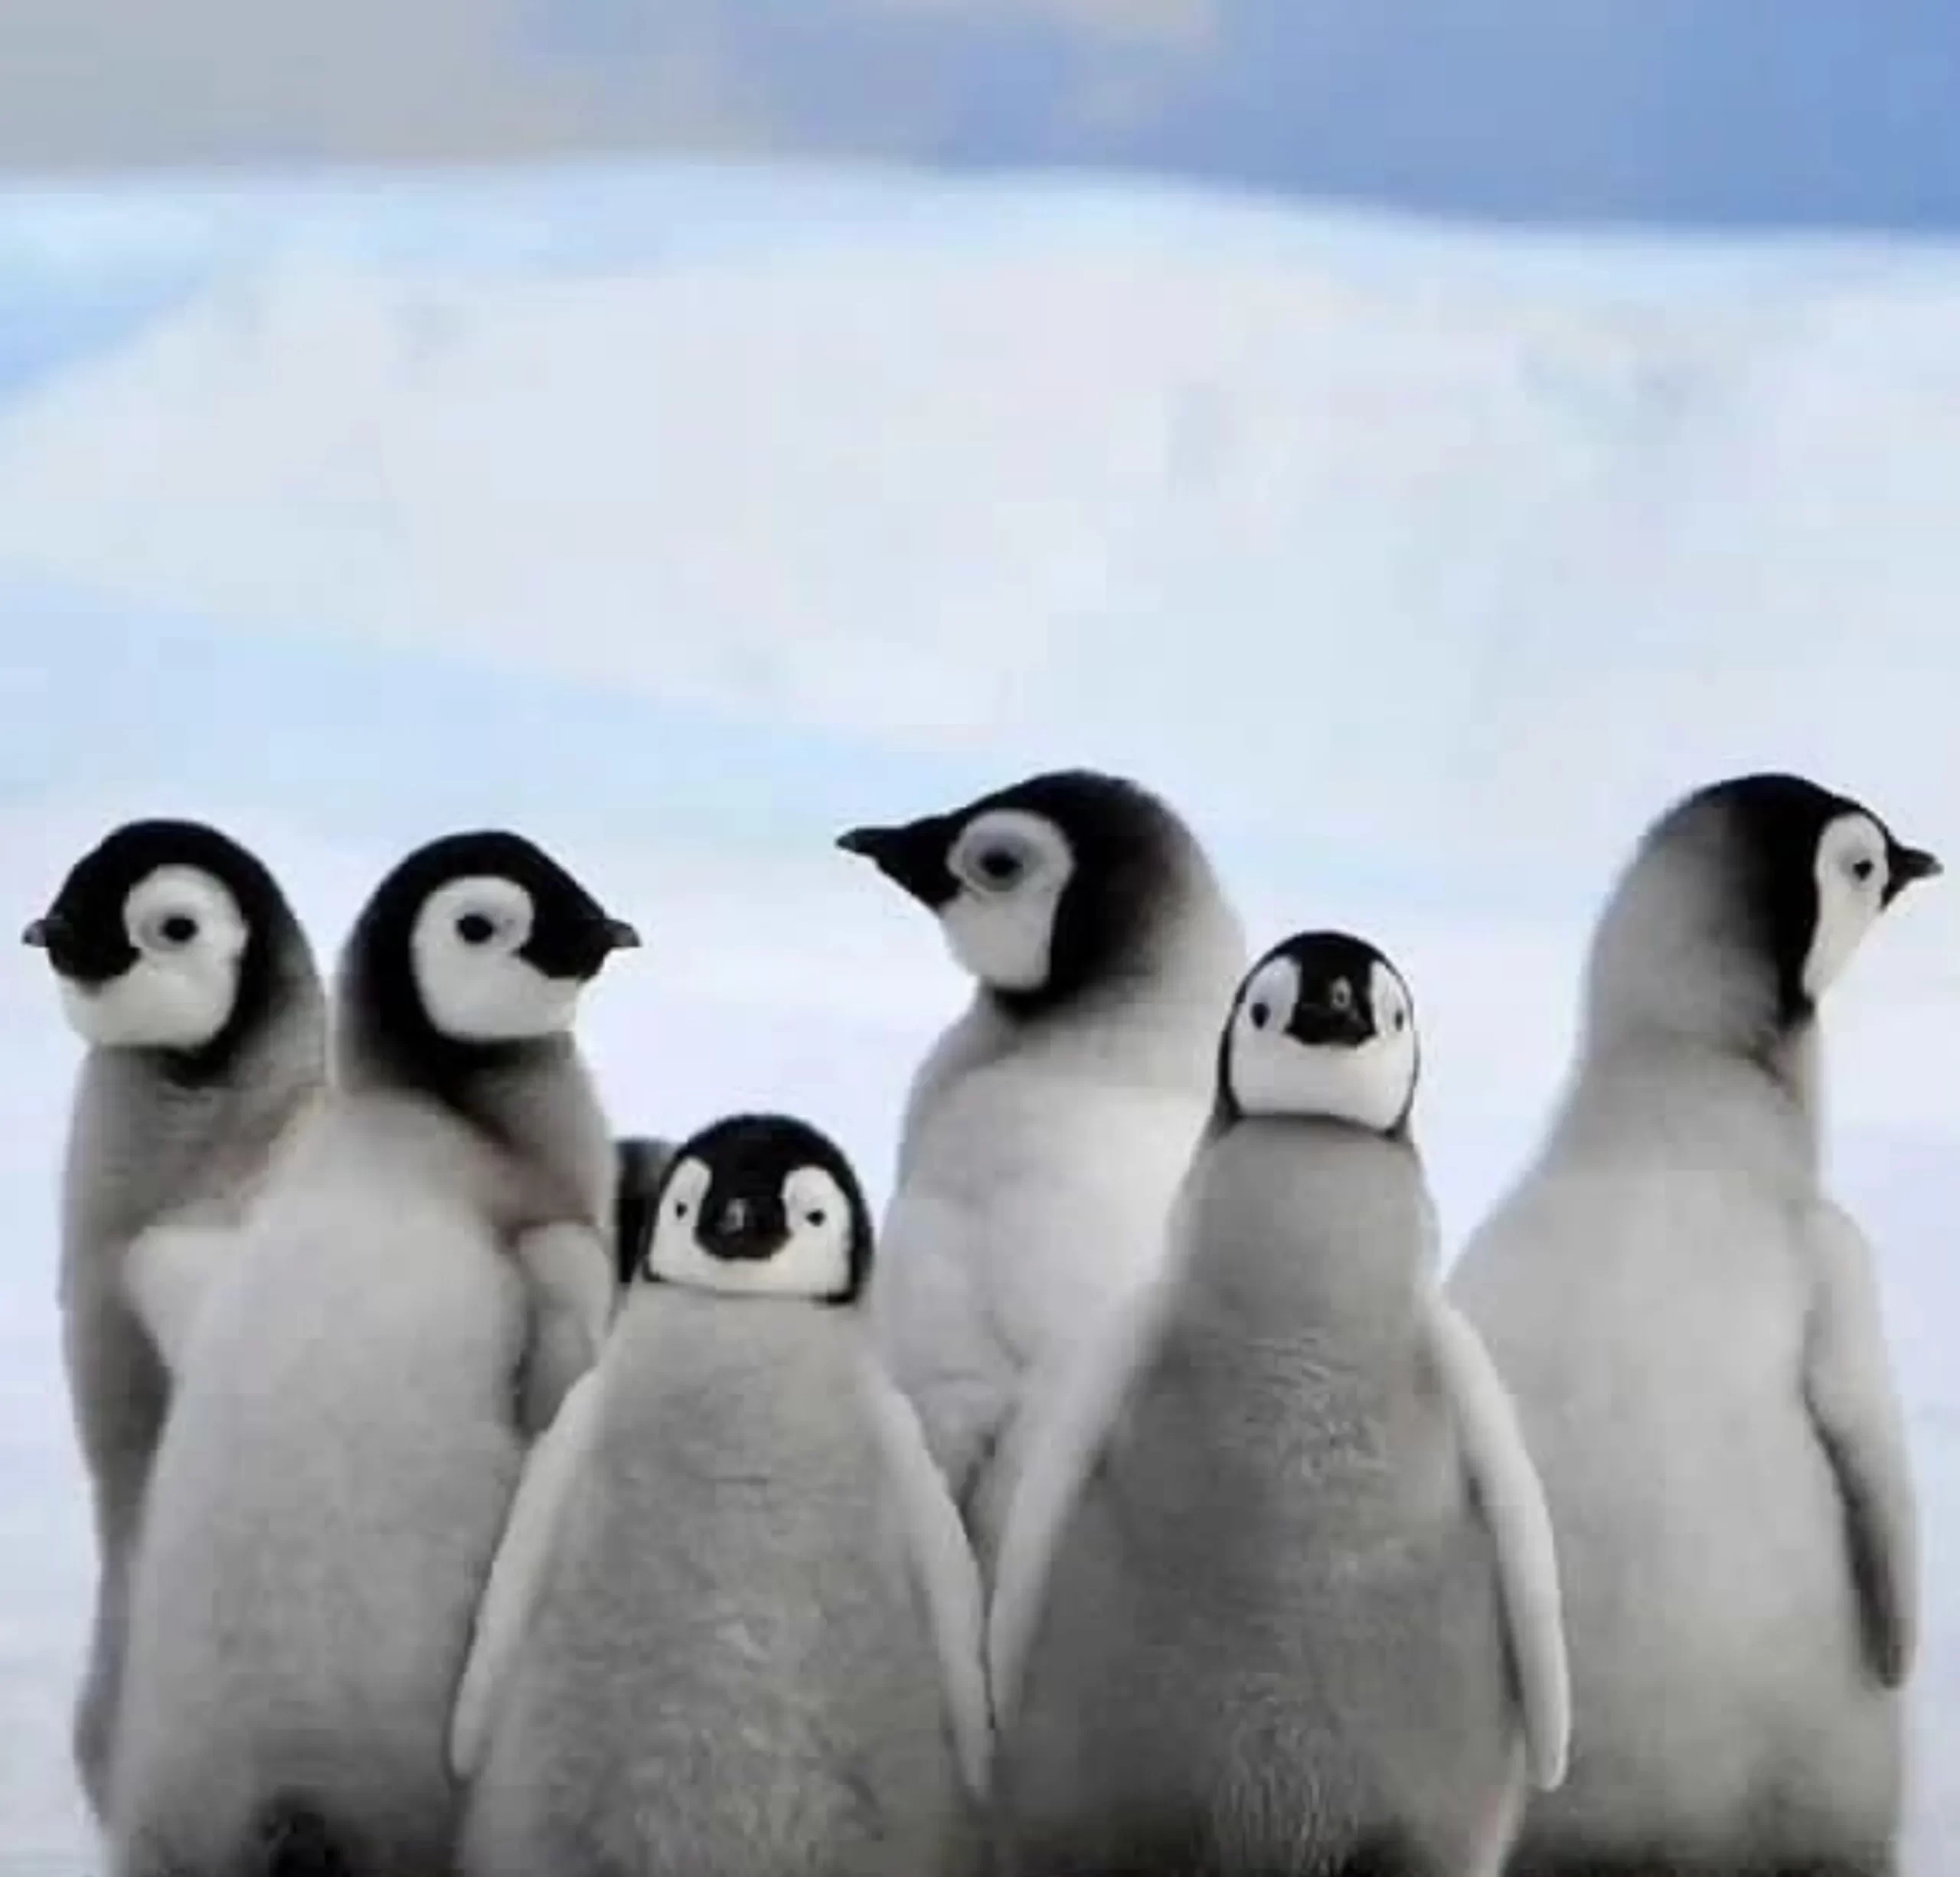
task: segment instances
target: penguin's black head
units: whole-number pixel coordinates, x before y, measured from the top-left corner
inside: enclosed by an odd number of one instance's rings
[[[1340,1121],[1389,1137],[1406,1137],[1419,1069],[1419,1052],[1412,997],[1403,979],[1382,952],[1363,939],[1338,931],[1297,933],[1270,949],[1249,971],[1235,995],[1221,1038],[1215,1128],[1245,1117],[1292,1117]]]
[[[433,1069],[450,1058],[491,1055],[569,1032],[583,991],[614,951],[641,942],[633,927],[612,916],[560,865],[534,844],[514,833],[495,831],[453,834],[429,843],[405,857],[375,890],[357,920],[343,958],[342,1007],[366,1049]]]
[[[837,838],[839,848],[864,857],[939,919],[954,957],[1009,1012],[1027,1016],[1061,1006],[1095,987],[1148,970],[1164,911],[1186,891],[1185,870],[1196,844],[1182,821],[1159,799],[1129,781],[1086,769],[1044,772],[948,811],[896,825],[856,827]]]
[[[144,819],[122,824],[75,863],[45,913],[26,926],[23,942],[44,950],[57,977],[70,1023],[91,1046],[157,1052],[182,1080],[217,1074],[273,1012],[283,974],[314,977],[310,952],[289,904],[264,864],[235,841],[207,824],[187,820]]]
[[[1884,909],[1909,885],[1943,870],[1932,853],[1901,843],[1875,813],[1861,803],[1794,774],[1764,772],[1733,778],[1700,788],[1677,804],[1651,829],[1642,843],[1641,860],[1692,846],[1706,853],[1715,871],[1716,917],[1748,953],[1766,965],[1772,980],[1777,1027],[1787,1030],[1808,1019]],[[1696,890],[1712,890],[1705,879]]]
[[[735,1295],[806,1298],[825,1304],[848,1304],[859,1298],[870,1278],[874,1230],[861,1186],[846,1157],[828,1137],[802,1120],[782,1115],[745,1113],[718,1121],[674,1150],[655,1203],[653,1229],[640,1269],[648,1279]]]

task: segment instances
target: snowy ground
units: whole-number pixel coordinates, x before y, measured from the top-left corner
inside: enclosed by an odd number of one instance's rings
[[[590,1043],[622,1126],[666,1128],[759,1099],[804,1108],[835,1129],[881,1189],[903,1079],[956,993],[925,922],[827,841],[850,821],[918,813],[1035,764],[1085,759],[1133,768],[1191,808],[1264,937],[1324,921],[1370,932],[1407,968],[1426,1025],[1423,1128],[1450,1230],[1467,1228],[1524,1154],[1560,1072],[1584,923],[1634,830],[1679,787],[1764,762],[1806,767],[1872,799],[1907,836],[1960,857],[1960,778],[1949,724],[1960,679],[1960,255],[1868,249],[1538,243],[1081,185],[943,188],[864,176],[675,171],[444,184],[0,198],[0,899],[24,922],[78,847],[125,812],[204,813],[259,844],[330,945],[371,880],[407,844],[446,827],[505,821],[553,843],[648,936],[593,999]],[[1946,1355],[1960,1294],[1947,1242],[1960,1203],[1960,1115],[1946,1082],[1960,1029],[1960,893],[1943,883],[1903,906],[1845,984],[1831,1032],[1834,1173],[1879,1243],[1928,1510],[1929,1652],[1919,1684],[1916,1877],[1960,1872],[1960,1389]],[[66,1713],[87,1582],[87,1540],[55,1357],[51,1228],[61,1102],[74,1054],[33,954],[0,952],[0,1196],[12,1222],[0,1274],[0,1877],[87,1868],[66,1760]]]

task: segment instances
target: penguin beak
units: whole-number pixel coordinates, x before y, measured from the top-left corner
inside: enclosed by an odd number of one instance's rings
[[[1920,847],[1908,847],[1897,841],[1891,845],[1885,899],[1893,899],[1917,880],[1936,880],[1947,870],[1940,863],[1940,857]]]
[[[603,922],[603,930],[609,950],[638,948],[642,942],[635,927],[623,920],[608,916]]]
[[[787,1231],[780,1203],[736,1196],[726,1201],[697,1232],[697,1242],[710,1255],[728,1261],[760,1262],[771,1256],[781,1246]]]
[[[851,828],[837,837],[835,845],[843,851],[867,859],[905,893],[935,912],[956,896],[958,885],[945,861],[952,831],[945,817],[933,816],[897,825],[866,825]]]
[[[28,946],[45,950],[50,948],[56,935],[60,916],[49,915],[31,921],[22,932],[22,942]]]
[[[1371,1019],[1357,1001],[1341,1007],[1328,1000],[1303,1000],[1296,1004],[1287,1032],[1301,1043],[1315,1046],[1357,1047],[1369,1040],[1374,1033]]]

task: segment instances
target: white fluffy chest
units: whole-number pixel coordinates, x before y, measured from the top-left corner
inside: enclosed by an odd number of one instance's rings
[[[914,1258],[947,1258],[962,1266],[1001,1333],[1024,1357],[1033,1355],[1056,1330],[1078,1329],[1158,1265],[1167,1208],[1190,1160],[1207,1097],[1014,1074],[1011,1069],[977,1075],[951,1089],[920,1133],[908,1177],[893,1201],[885,1232],[886,1271],[896,1284]]]

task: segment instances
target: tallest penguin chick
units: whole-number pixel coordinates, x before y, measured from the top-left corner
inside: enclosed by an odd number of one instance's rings
[[[882,1270],[871,1298],[874,1331],[894,1379],[913,1401],[986,1571],[990,1569],[1029,1407],[1081,1336],[1158,1266],[1167,1207],[1209,1110],[1218,1024],[1245,964],[1244,935],[1194,835],[1165,804],[1131,782],[1081,769],[1038,775],[950,811],[893,827],[857,828],[839,838],[936,916],[956,960],[977,982],[973,999],[916,1071],[901,1130],[896,1189],[884,1222]]]
[[[152,1475],[137,1559],[110,1811],[115,1877],[424,1877],[448,1868],[455,1819],[446,1735],[474,1617],[519,1475],[524,1434],[549,1414],[575,1368],[557,1323],[583,1307],[586,1360],[610,1307],[613,1143],[570,1032],[582,993],[615,948],[637,941],[551,858],[519,836],[492,831],[435,841],[408,857],[376,888],[343,953],[335,1014],[335,1084],[326,1106],[249,1221],[233,1265],[201,1307]]]
[[[1514,1877],[1581,1877],[1654,1869],[1677,1877],[1886,1876],[1894,1868],[1901,1807],[1901,1687],[1911,1667],[1916,1623],[1916,1520],[1901,1414],[1890,1376],[1869,1249],[1820,1182],[1815,1059],[1818,1002],[1881,913],[1910,883],[1940,870],[1932,855],[1902,844],[1862,805],[1793,775],[1755,775],[1704,788],[1649,830],[1603,911],[1592,946],[1576,1069],[1536,1164],[1465,1248],[1451,1283],[1514,1392],[1558,1529],[1574,1683],[1572,1773],[1527,1818]]]

